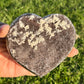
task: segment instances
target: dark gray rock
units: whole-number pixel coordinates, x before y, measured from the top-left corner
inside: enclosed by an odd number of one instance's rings
[[[43,18],[40,17],[40,16],[33,14],[23,14],[14,21],[11,25],[11,27],[7,36],[7,47],[11,55],[16,61],[27,69],[39,76],[41,77],[45,75],[59,65],[67,56],[71,50],[75,42],[76,32],[75,34],[75,29],[73,25],[69,19],[65,16],[60,14],[52,14],[47,16]]]
[[[4,25],[5,23],[0,22],[0,26]]]

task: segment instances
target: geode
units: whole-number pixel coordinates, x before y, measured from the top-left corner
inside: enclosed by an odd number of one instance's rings
[[[52,70],[58,66],[67,56],[70,52],[72,48],[74,45],[76,36],[75,29],[72,23],[65,15],[59,14],[53,14],[43,17],[43,18],[35,14],[26,13],[28,14],[24,14],[15,19],[11,25],[9,32],[7,36],[7,47],[9,52],[14,59],[20,64],[24,67],[29,70],[33,73],[41,77],[45,75]]]

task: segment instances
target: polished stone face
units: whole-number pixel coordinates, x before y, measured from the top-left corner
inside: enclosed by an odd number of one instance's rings
[[[43,18],[37,15],[33,14],[23,14],[14,21],[11,25],[11,27],[7,36],[7,47],[11,55],[18,63],[22,65],[27,69],[31,71],[37,75],[41,77],[45,75],[59,65],[67,56],[71,50],[75,42],[75,37],[76,35],[74,27],[70,20],[65,16],[60,14],[52,14],[47,16]]]

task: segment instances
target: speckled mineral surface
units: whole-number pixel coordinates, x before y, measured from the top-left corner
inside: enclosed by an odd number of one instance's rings
[[[53,14],[43,17],[43,18],[35,14],[23,14],[14,21],[11,25],[9,32],[7,36],[7,47],[11,55],[16,61],[27,69],[31,71],[37,75],[41,77],[45,75],[59,65],[67,56],[71,50],[75,42],[75,37],[76,35],[74,27],[71,21],[65,16],[61,14]]]

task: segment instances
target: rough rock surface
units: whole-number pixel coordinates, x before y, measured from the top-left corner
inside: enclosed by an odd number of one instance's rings
[[[76,35],[74,27],[70,20],[65,16],[60,14],[52,14],[42,18],[42,17],[39,16],[35,14],[23,14],[14,21],[11,25],[11,27],[7,36],[7,47],[11,55],[18,63],[22,65],[27,69],[31,71],[37,75],[41,77],[45,75],[52,70],[64,60],[67,56],[71,50],[75,42],[75,39]]]

